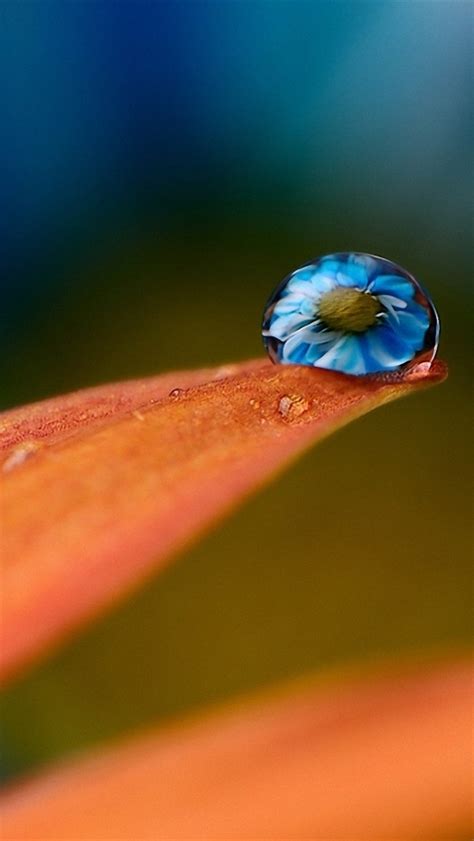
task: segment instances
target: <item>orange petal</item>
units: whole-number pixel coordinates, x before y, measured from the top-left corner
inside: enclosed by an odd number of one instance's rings
[[[87,428],[98,427],[144,408],[150,408],[159,401],[169,396],[170,391],[178,387],[182,389],[200,385],[211,380],[222,379],[233,373],[242,372],[247,368],[252,369],[253,363],[234,365],[225,365],[215,369],[203,369],[167,373],[159,376],[97,386],[24,406],[0,414],[0,451],[14,451],[15,447],[30,441],[39,445],[46,442],[53,443],[72,436]]]
[[[224,841],[339,839],[369,840],[469,838],[471,799],[470,782],[471,668],[463,661],[433,666],[420,665],[368,681],[353,677],[340,684],[300,685],[279,696],[255,700],[186,725],[146,735],[45,774],[12,789],[3,796],[4,838],[10,841],[49,841],[53,839],[133,841]]]
[[[372,408],[445,377],[445,367],[440,362],[414,381],[354,378],[321,370],[290,366],[277,366],[259,360],[209,371],[171,374],[148,380],[108,386],[5,413],[0,420],[6,443],[2,472],[3,572],[3,641],[0,666],[4,677],[61,638],[139,581],[205,526],[225,512],[301,450]]]

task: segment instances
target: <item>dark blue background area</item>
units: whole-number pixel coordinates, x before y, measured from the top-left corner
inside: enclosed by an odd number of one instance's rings
[[[206,214],[218,234],[222,218],[239,227],[248,216],[279,215],[279,236],[288,228],[315,229],[321,216],[329,215],[342,247],[352,239],[352,226],[363,216],[368,240],[380,239],[380,227],[390,225],[400,239],[411,237],[410,250],[416,253],[422,244],[427,269],[437,257],[457,255],[468,209],[469,129],[469,9],[465,3],[171,2],[45,2],[3,3],[0,11],[2,39],[0,54],[2,130],[0,135],[4,308],[9,331],[28,329],[29,306],[49,306],[59,285],[71,283],[70,263],[94,261],[147,227],[157,236],[171,223],[183,240],[196,215]]]

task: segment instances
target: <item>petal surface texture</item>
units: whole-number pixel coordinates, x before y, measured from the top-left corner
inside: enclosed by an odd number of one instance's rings
[[[200,371],[178,372],[135,382],[119,383],[84,391],[3,413],[0,418],[2,537],[2,625],[1,668],[4,679],[44,653],[136,586],[150,573],[163,568],[170,557],[235,506],[303,450],[359,416],[391,400],[444,379],[447,368],[437,362],[414,379],[402,377],[366,380],[306,367],[272,365],[268,360],[257,360]],[[303,397],[305,409],[292,412],[293,399],[300,408]],[[345,345],[340,353],[354,354],[353,347]]]

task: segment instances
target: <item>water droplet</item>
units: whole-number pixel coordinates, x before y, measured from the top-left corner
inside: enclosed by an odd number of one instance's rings
[[[185,394],[185,389],[177,387],[170,391],[168,396],[171,398],[178,398]]]
[[[37,441],[32,440],[28,441],[25,441],[18,445],[10,451],[2,466],[2,471],[6,473],[20,466],[30,457],[40,449],[42,445]]]
[[[439,337],[439,319],[432,301],[416,279],[404,269],[387,259],[357,252],[348,252],[325,256],[294,271],[277,288],[268,301],[264,315],[262,331],[264,344],[273,362],[323,368],[354,375],[370,375],[408,370],[419,363],[431,363],[436,355]]]
[[[309,407],[308,401],[302,395],[289,394],[282,397],[279,402],[278,410],[284,419],[292,421],[297,418],[307,411]]]
[[[414,381],[426,378],[429,373],[432,366],[432,361],[424,361],[416,364],[407,371],[404,377],[405,381]]]
[[[260,401],[254,398],[252,398],[249,400],[249,404],[251,407],[256,409],[260,407]]]

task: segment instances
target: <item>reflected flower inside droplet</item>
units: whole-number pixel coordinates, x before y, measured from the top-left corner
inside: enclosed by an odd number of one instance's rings
[[[352,252],[329,255],[296,270],[280,284],[267,303],[263,323],[263,340],[273,362],[313,366],[358,375],[401,370],[423,361],[430,363],[436,355],[439,335],[439,320],[432,302],[420,285],[408,272],[389,260],[366,254]]]

